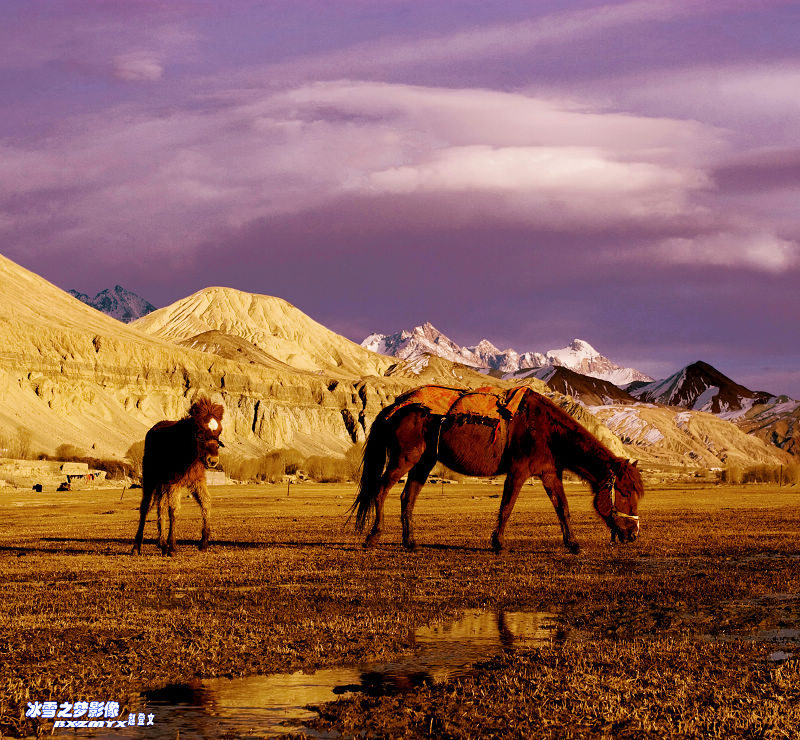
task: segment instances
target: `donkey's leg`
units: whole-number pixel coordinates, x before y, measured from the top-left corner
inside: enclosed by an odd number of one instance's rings
[[[375,502],[375,521],[372,529],[364,543],[364,547],[368,548],[373,546],[379,541],[384,525],[384,504],[390,490],[421,458],[425,446],[422,445],[396,455],[392,454],[386,469],[380,480],[380,487]]]
[[[168,514],[168,501],[171,490],[169,486],[160,486],[155,493],[156,497],[157,513],[158,545],[161,550],[163,555],[167,555],[167,542],[168,522],[167,518]]]
[[[175,489],[171,489],[168,501],[169,530],[165,554],[170,557],[175,556],[177,552],[176,539],[176,524],[177,514],[176,507],[173,500],[179,498],[180,494],[174,493]]]
[[[142,498],[140,504],[140,519],[133,546],[130,554],[141,554],[141,548],[143,540],[143,534],[147,515],[150,509],[153,491],[152,486],[143,486],[142,493]]]
[[[564,490],[560,471],[553,470],[542,475],[541,477],[542,483],[553,505],[560,522],[564,544],[571,553],[579,553],[580,547],[571,529],[569,508]]]
[[[416,549],[413,527],[413,513],[415,502],[431,471],[436,462],[435,446],[426,451],[417,464],[412,467],[408,474],[408,478],[401,497],[401,519],[403,530],[403,544],[405,548],[411,551]]]
[[[498,525],[491,538],[492,547],[496,553],[503,550],[505,545],[504,540],[504,532],[521,488],[525,481],[529,476],[529,472],[526,468],[518,467],[516,468],[512,467],[506,477],[498,517]]]
[[[173,556],[177,553],[176,539],[177,529],[176,524],[182,498],[185,492],[184,488],[177,486],[170,486],[166,495],[169,520],[169,533],[167,539],[166,555]]]
[[[210,504],[210,496],[205,481],[200,480],[192,488],[192,495],[200,506],[202,518],[202,525],[201,540],[199,544],[199,550],[205,550],[208,546],[211,534],[209,514]]]

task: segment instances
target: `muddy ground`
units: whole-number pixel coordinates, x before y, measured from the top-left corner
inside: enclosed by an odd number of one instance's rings
[[[607,530],[591,511],[589,493],[582,485],[567,485],[573,520],[582,549],[578,556],[564,552],[555,515],[539,484],[524,487],[507,532],[509,551],[497,557],[487,548],[499,501],[499,484],[428,486],[416,506],[418,551],[410,555],[400,547],[398,491],[391,495],[383,544],[368,553],[344,526],[353,486],[313,485],[228,487],[213,489],[213,546],[198,553],[199,519],[195,503],[186,501],[179,522],[179,557],[162,559],[153,542],[155,524],[149,522],[142,557],[128,555],[137,519],[137,492],[112,489],[65,493],[0,490],[0,734],[14,736],[52,732],[54,720],[26,719],[28,702],[116,699],[122,713],[139,706],[141,692],[200,678],[262,674],[396,660],[414,650],[414,631],[423,625],[455,618],[467,610],[544,612],[555,615],[562,638],[525,645],[510,643],[467,673],[438,682],[346,694],[307,725],[330,735],[381,737],[798,737],[800,728],[800,489],[774,486],[721,487],[686,484],[650,486],[641,507],[642,537],[637,543],[611,549]]]

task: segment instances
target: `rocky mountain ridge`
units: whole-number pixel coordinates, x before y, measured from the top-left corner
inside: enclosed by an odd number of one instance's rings
[[[755,405],[769,402],[775,395],[764,391],[753,391],[737,383],[706,362],[698,361],[687,366],[665,379],[629,387],[629,393],[640,401],[719,414],[735,412],[745,412]]]
[[[124,323],[129,323],[155,310],[155,306],[131,291],[127,290],[120,285],[116,285],[113,290],[106,289],[98,293],[92,298],[71,288],[68,293],[77,299],[103,313]]]

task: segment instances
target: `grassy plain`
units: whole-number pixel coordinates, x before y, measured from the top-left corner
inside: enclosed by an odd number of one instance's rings
[[[730,487],[684,483],[650,485],[641,506],[642,538],[634,544],[611,549],[607,530],[591,511],[589,491],[578,483],[566,486],[582,553],[570,556],[563,548],[555,514],[539,484],[525,486],[507,531],[508,552],[496,557],[487,547],[499,504],[500,485],[459,483],[425,488],[416,508],[418,551],[410,555],[400,547],[399,490],[390,496],[385,537],[377,549],[365,552],[345,522],[354,487],[336,485],[252,486],[213,488],[212,549],[198,553],[199,513],[193,502],[185,502],[179,522],[179,557],[162,559],[154,544],[155,523],[149,522],[142,557],[128,555],[137,519],[138,491],[108,489],[56,494],[0,489],[0,736],[49,732],[52,723],[25,719],[27,701],[113,699],[132,706],[139,692],[198,677],[250,675],[394,659],[411,651],[414,628],[473,609],[538,610],[557,614],[561,625],[582,639],[507,649],[463,677],[401,693],[351,695],[323,708],[317,730],[372,737],[797,737],[800,725],[800,488],[758,485]],[[777,630],[795,644],[782,647],[789,659],[774,660]]]

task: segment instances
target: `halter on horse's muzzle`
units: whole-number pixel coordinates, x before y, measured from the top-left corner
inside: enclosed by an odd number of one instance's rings
[[[615,497],[616,489],[615,485],[616,481],[616,476],[612,473],[610,477],[609,489],[610,507],[610,516],[613,518],[629,519],[635,521],[636,525],[634,536],[638,534],[639,526],[639,516],[625,513],[618,510],[615,505]]]

